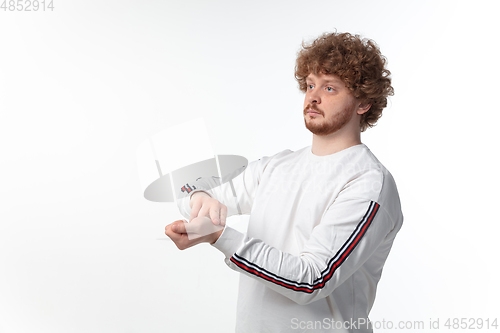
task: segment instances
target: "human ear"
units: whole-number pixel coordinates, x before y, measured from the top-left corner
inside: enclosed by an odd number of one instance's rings
[[[371,107],[371,104],[361,104],[358,106],[357,113],[357,114],[361,115],[367,112],[368,112]]]

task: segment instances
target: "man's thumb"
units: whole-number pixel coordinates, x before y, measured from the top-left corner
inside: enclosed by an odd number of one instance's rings
[[[180,221],[173,223],[171,227],[172,231],[173,231],[180,234],[186,233],[185,222],[181,221]]]

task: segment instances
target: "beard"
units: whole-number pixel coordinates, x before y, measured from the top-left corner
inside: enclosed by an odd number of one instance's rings
[[[321,136],[325,136],[336,132],[345,126],[351,119],[353,115],[354,103],[349,103],[344,110],[334,115],[329,119],[325,119],[325,113],[317,108],[316,104],[309,104],[305,107],[304,112],[304,119],[306,128],[316,135]],[[307,110],[310,109],[314,110],[320,113],[320,115],[316,116],[317,118],[324,117],[323,121],[308,119]]]

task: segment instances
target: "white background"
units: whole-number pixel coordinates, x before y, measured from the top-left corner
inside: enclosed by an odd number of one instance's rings
[[[161,130],[199,117],[205,118],[215,153],[241,155],[251,160],[287,149],[298,149],[310,144],[311,135],[304,127],[301,113],[303,97],[293,77],[294,60],[301,43],[333,29],[357,33],[375,40],[389,61],[395,93],[378,126],[363,134],[363,140],[395,177],[402,200],[405,222],[386,265],[371,318],[376,321],[424,321],[427,332],[430,320],[440,319],[441,331],[447,318],[498,318],[498,187],[498,77],[498,20],[493,1],[152,1],[84,1],[54,0],[55,11],[21,12],[0,11],[0,332],[232,332],[234,324],[238,274],[225,266],[222,254],[207,244],[182,252],[164,237],[164,226],[180,217],[173,204],[150,203],[142,197],[135,155],[137,144]]]

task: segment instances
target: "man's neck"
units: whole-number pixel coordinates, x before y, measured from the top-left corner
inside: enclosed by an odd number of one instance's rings
[[[312,146],[311,150],[314,155],[321,156],[330,155],[356,145],[361,144],[360,134],[358,133],[349,136],[343,135],[338,135],[342,133],[332,133],[332,134],[324,136],[313,135],[313,139]]]

